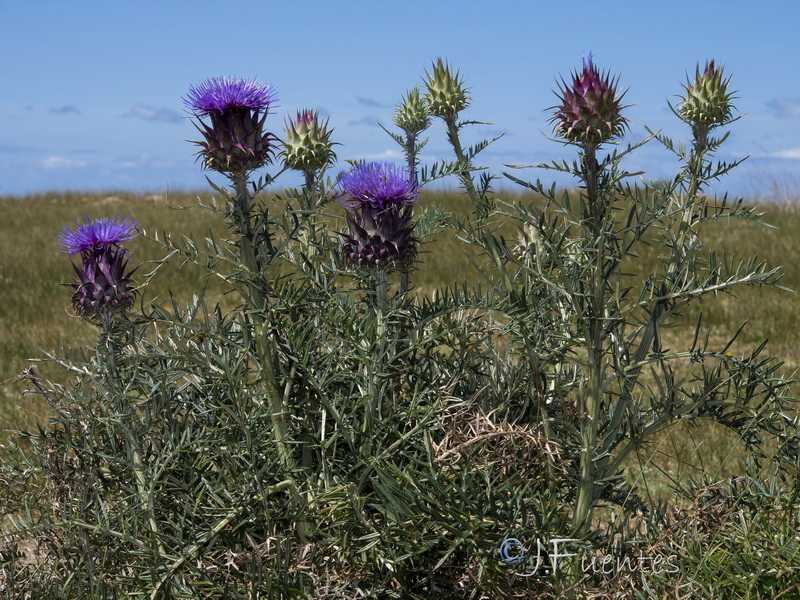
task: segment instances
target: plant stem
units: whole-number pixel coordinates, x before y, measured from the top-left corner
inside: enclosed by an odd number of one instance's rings
[[[587,243],[592,245],[589,260],[593,261],[589,304],[586,316],[581,318],[587,347],[588,379],[580,395],[582,417],[580,427],[581,436],[580,471],[573,521],[573,533],[578,534],[585,532],[590,525],[592,509],[595,499],[597,472],[595,462],[600,412],[603,392],[603,327],[606,315],[606,283],[604,279],[604,262],[606,238],[606,213],[604,200],[598,188],[598,165],[596,159],[596,145],[585,145],[583,155],[583,176],[586,187],[586,204],[582,220]]]
[[[314,220],[314,216],[317,206],[315,179],[315,172],[311,170],[304,171],[305,183],[305,188],[303,196],[305,204],[303,208],[304,212],[304,218],[307,220],[308,228],[305,232],[306,239],[304,240],[306,248],[307,255],[310,259],[315,253],[315,248],[313,244],[316,239],[316,229]]]
[[[159,538],[159,531],[150,499],[150,494],[147,489],[146,471],[139,442],[133,432],[123,421],[120,425],[123,432],[131,457],[138,498],[142,509],[147,515],[147,520],[153,542],[157,544],[157,552],[162,555],[166,552]],[[109,312],[103,312],[101,316],[102,333],[100,342],[104,349],[106,366],[113,394],[123,394],[116,359],[117,348],[114,338],[114,315]],[[122,414],[128,414],[123,406]]]
[[[447,128],[448,138],[454,150],[456,157],[462,168],[459,172],[458,176],[465,188],[472,202],[474,210],[478,220],[478,226],[482,242],[489,253],[502,277],[504,286],[507,293],[513,293],[514,287],[503,259],[503,253],[497,242],[496,238],[492,235],[486,223],[486,219],[489,213],[489,208],[485,199],[476,189],[470,171],[471,166],[463,151],[458,134],[458,127],[455,116],[444,117]]]
[[[366,441],[364,445],[365,457],[369,457],[372,447],[372,441],[375,423],[380,418],[382,386],[378,386],[377,377],[384,372],[383,365],[385,352],[386,330],[386,314],[388,306],[388,272],[383,269],[375,269],[373,275],[375,282],[375,309],[374,313],[375,317],[376,355],[369,361],[368,374],[368,398],[365,410],[364,432],[366,436]]]
[[[277,345],[267,317],[269,305],[269,301],[257,281],[263,268],[258,257],[255,237],[250,220],[251,202],[247,179],[245,173],[233,173],[231,177],[235,192],[235,208],[240,237],[240,246],[243,262],[247,272],[250,301],[253,309],[251,315],[254,322],[255,348],[262,379],[264,383],[273,427],[273,437],[281,463],[287,475],[288,480],[292,481],[291,491],[295,504],[302,503],[296,483],[290,474],[296,469],[289,447],[289,436],[286,424],[286,409],[283,402],[275,370],[277,351]],[[307,540],[310,528],[306,519],[302,518],[298,521],[298,533],[302,542]]]

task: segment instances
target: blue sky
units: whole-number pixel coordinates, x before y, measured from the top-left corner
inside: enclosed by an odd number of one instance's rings
[[[0,83],[0,195],[63,190],[133,190],[151,193],[206,189],[205,175],[194,161],[194,146],[185,140],[198,139],[181,100],[192,85],[214,76],[254,76],[277,87],[280,107],[268,120],[273,131],[282,132],[284,119],[304,107],[318,108],[331,118],[339,159],[401,160],[397,146],[376,124],[390,126],[394,106],[405,92],[418,83],[435,58],[442,55],[462,73],[472,95],[472,106],[461,116],[493,124],[469,129],[466,141],[507,133],[481,156],[483,164],[499,172],[505,163],[528,164],[571,156],[570,150],[545,138],[557,78],[580,66],[582,56],[591,51],[598,66],[619,74],[632,125],[628,141],[643,139],[646,125],[684,140],[689,134],[666,107],[697,63],[712,58],[724,64],[738,93],[737,108],[746,115],[734,125],[722,158],[753,157],[716,190],[751,195],[788,183],[800,185],[800,80],[798,76],[800,3],[786,0],[752,1],[584,2],[410,0],[405,2],[327,1],[278,2],[138,1],[25,2],[0,0]],[[626,165],[657,177],[674,173],[675,160],[653,141]],[[423,157],[431,160],[450,156],[438,122]],[[530,179],[549,177],[547,172],[531,169],[514,173]],[[290,177],[277,181],[285,186],[297,183]]]

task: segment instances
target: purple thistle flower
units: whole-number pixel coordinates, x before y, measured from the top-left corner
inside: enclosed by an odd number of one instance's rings
[[[251,78],[210,78],[199,85],[191,87],[188,96],[184,101],[198,120],[205,116],[211,120],[210,126],[202,121],[194,124],[206,140],[193,142],[202,148],[197,154],[203,158],[203,167],[223,173],[242,174],[260,167],[271,161],[274,141],[278,138],[271,133],[264,131],[264,124],[270,108],[277,99],[274,87]]]
[[[352,171],[341,174],[341,188],[349,200],[340,202],[351,213],[347,215],[349,233],[341,234],[343,239],[341,250],[345,262],[357,268],[390,269],[403,268],[415,260],[417,239],[413,235],[412,209],[418,198],[418,187],[411,181],[406,170],[389,163],[367,163],[356,166]]]
[[[109,246],[114,246],[118,247],[120,243],[130,241],[140,234],[134,231],[139,224],[119,215],[116,219],[102,218],[91,220],[85,215],[86,223],[81,225],[76,221],[77,228],[73,230],[65,227],[59,235],[62,248],[61,251],[70,254],[75,254],[89,250],[99,250]]]
[[[277,93],[272,85],[262,83],[255,79],[218,77],[208,79],[197,86],[190,87],[188,96],[184,101],[196,116],[208,116],[215,112],[222,113],[237,109],[246,109],[258,112],[268,112],[271,106],[277,99]]]
[[[366,205],[373,209],[380,211],[403,205],[412,205],[416,203],[418,196],[417,188],[410,178],[406,169],[398,167],[391,163],[380,163],[375,162],[358,165],[350,171],[341,174],[340,179],[342,189],[352,202],[341,202],[347,208],[353,208]]]
[[[131,276],[136,269],[126,272],[128,263],[128,251],[119,245],[123,242],[130,241],[139,234],[134,232],[138,224],[126,218],[119,217],[115,219],[103,218],[91,220],[86,215],[86,224],[77,224],[76,230],[64,228],[59,236],[62,252],[73,254],[81,253],[82,267],[73,266],[78,280],[68,285],[75,290],[71,300],[78,315],[89,318],[97,317],[128,308],[133,304],[136,291],[131,286]]]

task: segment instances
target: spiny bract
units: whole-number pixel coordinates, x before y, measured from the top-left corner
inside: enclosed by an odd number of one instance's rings
[[[416,239],[413,234],[412,206],[394,207],[380,211],[366,205],[347,215],[349,233],[341,234],[343,239],[341,250],[344,261],[351,266],[360,268],[381,269],[395,269],[411,263],[416,255]]]
[[[421,96],[418,87],[415,87],[408,92],[395,112],[394,119],[395,124],[408,135],[416,135],[426,130],[431,125],[431,119],[427,101],[425,97]]]

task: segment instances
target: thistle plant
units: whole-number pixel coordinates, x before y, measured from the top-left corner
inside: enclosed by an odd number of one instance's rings
[[[463,77],[446,62],[439,58],[434,64],[431,73],[426,73],[427,79],[425,86],[429,114],[444,120],[446,134],[455,154],[455,161],[438,169],[432,169],[431,180],[446,175],[452,174],[456,175],[471,201],[476,218],[477,234],[470,232],[470,236],[479,245],[483,246],[493,261],[495,269],[501,274],[506,292],[511,290],[511,280],[506,266],[505,251],[486,219],[494,205],[491,194],[491,182],[493,177],[484,175],[477,187],[471,172],[478,170],[473,163],[473,159],[489,145],[501,137],[482,141],[474,146],[465,148],[461,141],[460,132],[466,126],[480,123],[473,121],[459,121],[459,114],[471,104],[471,99],[464,84]]]
[[[252,320],[245,329],[246,343],[257,358],[257,377],[263,386],[262,391],[272,412],[273,437],[283,467],[288,474],[294,469],[295,461],[289,446],[289,433],[284,418],[285,410],[276,369],[278,357],[278,344],[269,315],[271,290],[265,272],[276,256],[270,229],[271,223],[268,208],[264,206],[253,215],[253,198],[263,190],[271,179],[262,179],[250,189],[249,173],[271,162],[276,136],[264,129],[266,119],[277,98],[274,87],[254,79],[213,78],[191,88],[185,102],[197,120],[209,116],[212,125],[197,126],[206,139],[198,143],[205,167],[229,176],[234,193],[219,189],[229,198],[227,216],[240,235],[238,242],[240,260],[236,266],[244,281],[243,294]],[[295,481],[288,475],[294,506],[301,503]],[[302,538],[307,536],[307,524],[301,520],[297,527]]]
[[[747,591],[790,580],[797,561],[797,489],[778,492],[800,460],[795,400],[761,347],[744,354],[733,351],[734,341],[713,347],[699,317],[685,348],[676,346],[667,329],[686,326],[682,319],[700,299],[750,285],[778,285],[779,271],[703,250],[704,222],[761,216],[742,202],[708,197],[709,185],[737,164],[711,160],[725,138],[712,132],[734,120],[729,81],[712,61],[689,82],[675,112],[691,128],[692,144],[678,145],[656,133],[650,139],[620,148],[620,137],[628,129],[618,78],[600,71],[591,56],[560,86],[551,119],[555,138],[577,158],[538,166],[572,175],[577,190],[559,192],[506,174],[513,181],[537,193],[533,201],[504,200],[493,195],[494,176],[477,164],[477,156],[495,140],[461,143],[469,124],[461,114],[476,107],[461,75],[443,60],[436,61],[419,89],[408,91],[393,116],[405,166],[356,162],[332,187],[322,176],[334,164],[329,122],[305,109],[287,123],[279,168],[255,181],[254,171],[269,165],[277,148],[266,115],[275,101],[274,89],[255,80],[213,78],[191,89],[187,101],[204,141],[197,142],[204,168],[229,178],[230,188],[211,184],[227,204],[197,203],[212,210],[231,232],[226,239],[190,235],[155,241],[167,252],[144,283],[174,256],[203,269],[222,284],[223,301],[198,293],[188,303],[141,300],[141,315],[126,312],[133,308],[132,272],[124,244],[136,236],[136,224],[124,218],[87,220],[60,235],[63,252],[80,255],[72,305],[83,318],[102,321],[101,347],[115,322],[130,318],[128,335],[107,352],[86,353],[81,348],[49,356],[75,379],[69,386],[46,385],[30,369],[24,377],[59,415],[10,450],[0,445],[1,513],[0,582],[10,598],[503,598],[621,590],[652,598],[701,581],[704,590],[719,588],[707,566],[723,569],[738,541],[773,535],[782,554],[742,562],[751,574]],[[676,424],[711,420],[735,431],[753,462],[746,481],[759,485],[768,459],[774,473],[770,486],[697,486],[677,478],[670,482],[694,512],[665,511],[637,463],[654,463]],[[705,571],[675,577],[655,574],[646,585],[625,575],[582,574],[577,568],[533,578],[503,560],[503,542],[572,537],[583,551],[609,548],[616,559],[632,556],[622,545],[635,539],[666,552],[673,541]],[[487,285],[471,286],[456,279],[409,299],[404,281],[434,223],[442,222],[474,251],[470,258]],[[681,170],[671,180],[632,185],[622,160],[654,137],[680,158]],[[472,203],[472,216],[453,217],[436,208],[418,211],[420,188],[440,177],[454,175]],[[417,153],[432,119],[440,119],[455,157],[419,168]],[[287,168],[305,173],[302,191],[287,190],[280,202],[258,194]],[[4,541],[38,543],[42,554],[24,557]],[[736,517],[720,527],[725,543],[722,557],[713,530],[713,516]],[[654,270],[639,277],[642,254],[659,250]],[[323,213],[326,203],[338,200],[346,216]],[[390,297],[390,277],[401,275],[401,294]],[[517,225],[519,236],[509,244],[505,232]],[[674,533],[702,529],[696,538]]]
[[[612,142],[626,130],[628,120],[622,114],[621,96],[617,92],[617,80],[608,74],[603,75],[594,64],[591,53],[583,62],[583,70],[574,74],[570,86],[564,82],[559,91],[559,104],[552,108],[557,112],[551,117],[556,135],[565,141],[579,146],[581,169],[580,176],[585,186],[585,201],[582,205],[581,228],[591,247],[586,249],[588,257],[597,257],[587,270],[582,287],[586,295],[582,312],[576,325],[587,346],[587,380],[578,400],[578,412],[582,415],[581,434],[580,482],[577,493],[574,523],[578,530],[588,527],[590,511],[596,495],[595,454],[600,426],[600,413],[602,400],[603,352],[608,335],[604,325],[608,317],[606,304],[612,294],[605,279],[610,266],[598,258],[607,253],[607,245],[612,234],[612,225],[607,214],[616,190],[613,185],[598,182],[600,167],[597,162],[596,153],[601,144]]]
[[[696,92],[688,93],[677,113],[692,126],[694,139],[690,148],[678,147],[660,134],[597,159],[603,145],[615,143],[628,125],[616,88],[618,79],[599,72],[590,57],[569,84],[562,85],[552,119],[556,136],[568,146],[577,146],[579,157],[574,163],[561,162],[538,166],[570,174],[580,182],[579,198],[507,176],[547,198],[544,210],[559,217],[557,222],[537,228],[536,255],[546,260],[522,261],[520,275],[530,294],[546,297],[558,316],[554,323],[564,344],[558,353],[546,352],[543,367],[551,388],[539,417],[552,423],[551,433],[574,452],[578,480],[571,519],[574,536],[598,534],[597,507],[618,506],[623,512],[647,509],[625,476],[629,456],[646,454],[651,440],[680,422],[711,418],[740,433],[747,446],[758,455],[751,431],[782,432],[779,436],[795,437],[782,385],[772,366],[753,355],[735,359],[725,348],[714,350],[702,343],[701,325],[698,321],[694,344],[685,351],[669,350],[663,332],[680,322],[678,316],[698,299],[745,285],[778,285],[779,271],[749,260],[737,265],[712,253],[707,260],[701,257],[701,223],[730,217],[758,221],[758,215],[740,201],[710,200],[698,195],[708,183],[733,168],[731,163],[712,164],[709,153],[725,139],[713,140],[702,133],[729,120],[730,110],[727,82],[711,65],[700,77],[702,89],[716,88],[714,96],[723,106],[720,110],[705,109],[705,114],[717,114],[718,123],[707,122],[689,107]],[[632,187],[625,182],[635,174],[622,169],[623,158],[656,136],[687,165],[671,182]],[[653,239],[661,239],[667,251],[658,269],[642,282],[633,283],[625,271],[636,262],[637,252]],[[784,444],[775,462],[786,464],[797,451],[796,440]],[[554,412],[565,410],[567,403],[573,416],[565,421],[552,419]],[[676,369],[700,369],[687,380],[676,377]],[[716,409],[716,402],[724,402],[726,409]]]

